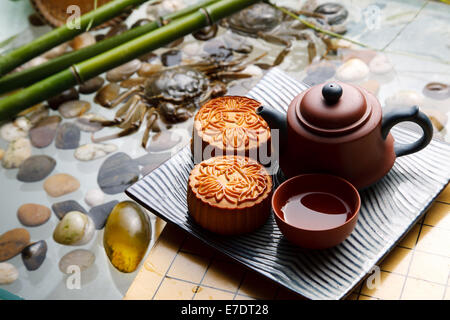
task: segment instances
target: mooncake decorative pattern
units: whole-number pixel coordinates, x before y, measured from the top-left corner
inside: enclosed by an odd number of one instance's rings
[[[270,137],[270,130],[268,125],[263,118],[257,115],[255,111],[261,104],[257,101],[246,97],[226,96],[211,100],[201,107],[195,118],[196,125],[200,127],[201,131],[200,135],[204,141],[222,149],[230,148],[247,148],[253,145],[257,145],[261,141],[267,141]]]
[[[232,155],[215,157],[205,160],[195,166],[190,173],[188,183],[187,199],[189,215],[197,224],[214,233],[225,235],[235,235],[247,233],[254,231],[263,225],[269,216],[272,190],[272,179],[265,168],[255,160],[245,157]]]
[[[207,199],[214,198],[218,203],[223,200],[237,205],[247,201],[255,201],[263,194],[270,184],[266,171],[261,170],[261,166],[255,161],[248,158],[238,157],[226,157],[213,158],[199,164],[199,174],[193,177],[195,182],[193,186],[197,189],[197,193]]]

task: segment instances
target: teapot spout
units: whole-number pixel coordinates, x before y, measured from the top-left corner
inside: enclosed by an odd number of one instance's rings
[[[259,106],[256,110],[256,114],[260,115],[268,124],[271,130],[276,129],[280,130],[280,139],[283,140],[287,139],[287,122],[286,115],[270,107],[266,106]]]
[[[268,124],[272,131],[275,129],[279,129],[279,133],[280,143],[281,149],[284,149],[284,146],[287,140],[287,120],[286,115],[276,110],[271,107],[265,106],[259,106],[256,110],[256,114],[260,115]]]

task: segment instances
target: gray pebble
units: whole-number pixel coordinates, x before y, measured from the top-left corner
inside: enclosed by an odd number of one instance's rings
[[[75,149],[79,147],[80,137],[81,133],[79,128],[75,124],[71,123],[65,123],[60,125],[57,131],[55,140],[55,144],[56,148],[61,149]]]
[[[17,180],[24,182],[36,182],[44,179],[52,172],[56,165],[56,161],[52,158],[48,156],[44,155],[35,155],[37,156],[32,156],[25,160],[21,165],[17,174]]]
[[[55,214],[60,220],[69,212],[73,211],[77,211],[85,214],[87,213],[85,209],[77,202],[74,200],[68,200],[60,202],[59,202],[52,205],[52,209]]]

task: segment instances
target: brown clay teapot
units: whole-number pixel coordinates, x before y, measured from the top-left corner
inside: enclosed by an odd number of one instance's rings
[[[280,167],[284,176],[288,178],[305,173],[327,173],[336,175],[344,178],[350,182],[358,189],[362,189],[371,185],[387,174],[394,164],[396,157],[407,155],[418,151],[425,147],[431,140],[433,130],[431,122],[425,114],[419,111],[418,107],[402,108],[383,115],[381,105],[374,95],[360,87],[342,82],[333,82],[314,86],[298,95],[290,104],[287,112],[287,116],[267,106],[262,106],[257,109],[257,113],[263,117],[272,129],[280,129]],[[410,144],[400,144],[394,143],[394,138],[389,132],[393,126],[404,121],[416,122],[423,129],[423,134],[419,140]]]

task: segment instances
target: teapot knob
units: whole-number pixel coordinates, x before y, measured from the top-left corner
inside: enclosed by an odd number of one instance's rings
[[[343,91],[341,86],[339,84],[335,83],[329,83],[325,85],[324,85],[322,89],[322,94],[327,104],[331,105],[337,103],[342,95]]]

